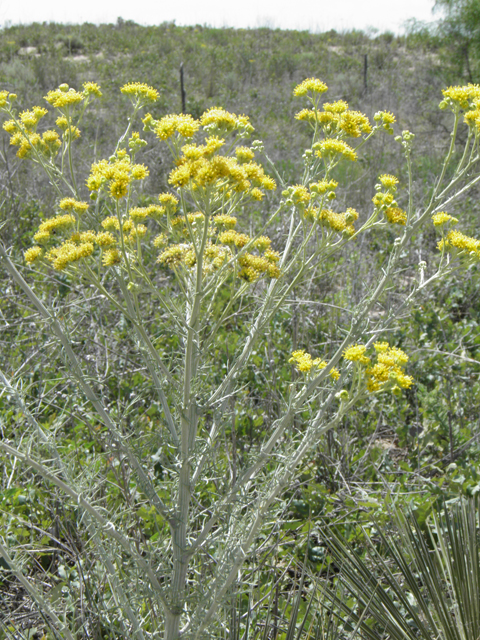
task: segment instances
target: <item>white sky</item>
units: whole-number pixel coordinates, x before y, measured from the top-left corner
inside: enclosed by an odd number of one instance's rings
[[[325,31],[333,28],[339,30],[356,28],[364,30],[370,27],[383,31],[389,30],[401,34],[403,21],[412,18],[422,21],[431,21],[434,0],[225,0],[12,0],[0,0],[0,25],[49,21],[68,23],[79,23],[86,22],[101,23],[116,22],[117,17],[143,24],[155,25],[167,21],[175,21],[177,25],[192,25],[197,24],[221,27],[251,27],[266,26],[274,28]]]

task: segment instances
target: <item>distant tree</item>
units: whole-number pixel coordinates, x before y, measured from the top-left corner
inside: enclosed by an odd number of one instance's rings
[[[439,24],[440,35],[446,38],[452,53],[451,61],[457,68],[459,74],[466,77],[471,82],[479,81],[480,71],[480,0],[437,0],[433,9],[443,11],[444,15]]]

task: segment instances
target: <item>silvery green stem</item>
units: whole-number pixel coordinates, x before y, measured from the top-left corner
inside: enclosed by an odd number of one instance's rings
[[[98,510],[80,494],[75,491],[71,486],[57,477],[43,464],[34,459],[29,454],[24,453],[0,440],[0,449],[22,461],[42,475],[47,480],[51,482],[65,494],[71,498],[91,516],[94,521],[96,521],[103,533],[117,542],[135,561],[148,577],[154,590],[164,604],[165,601],[162,588],[149,564],[133,549],[131,541],[122,534],[117,531],[113,523],[104,518]]]
[[[115,443],[119,450],[125,453],[130,463],[137,474],[141,486],[159,513],[168,521],[171,514],[157,494],[151,481],[146,474],[140,462],[125,441],[107,410],[86,379],[71,345],[71,341],[53,312],[47,309],[18,271],[0,242],[0,256],[3,260],[12,278],[22,289],[44,319],[50,321],[54,333],[62,345],[67,356],[68,369],[75,379],[88,400],[94,407],[113,437]]]
[[[5,545],[0,541],[0,555],[4,560],[9,568],[21,584],[37,606],[40,612],[48,618],[50,623],[59,631],[66,640],[75,640],[76,635],[73,636],[66,624],[60,620],[43,596],[31,583],[23,574],[21,570],[10,556]]]

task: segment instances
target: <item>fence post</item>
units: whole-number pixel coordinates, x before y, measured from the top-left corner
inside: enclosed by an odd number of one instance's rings
[[[180,90],[181,94],[182,112],[184,115],[186,112],[186,94],[184,84],[184,68],[183,61],[180,65]]]
[[[364,54],[364,93],[368,92],[367,91],[368,85],[367,86],[368,68],[368,54]]]

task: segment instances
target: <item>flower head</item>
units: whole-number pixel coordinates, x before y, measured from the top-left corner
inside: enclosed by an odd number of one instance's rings
[[[121,87],[120,91],[124,94],[136,99],[137,101],[148,102],[153,102],[157,101],[159,96],[158,91],[153,88],[145,83],[136,82],[132,82],[126,84]]]
[[[328,90],[327,85],[320,80],[315,78],[308,78],[294,88],[294,95],[297,97],[305,96],[310,92],[317,94],[322,94]]]

